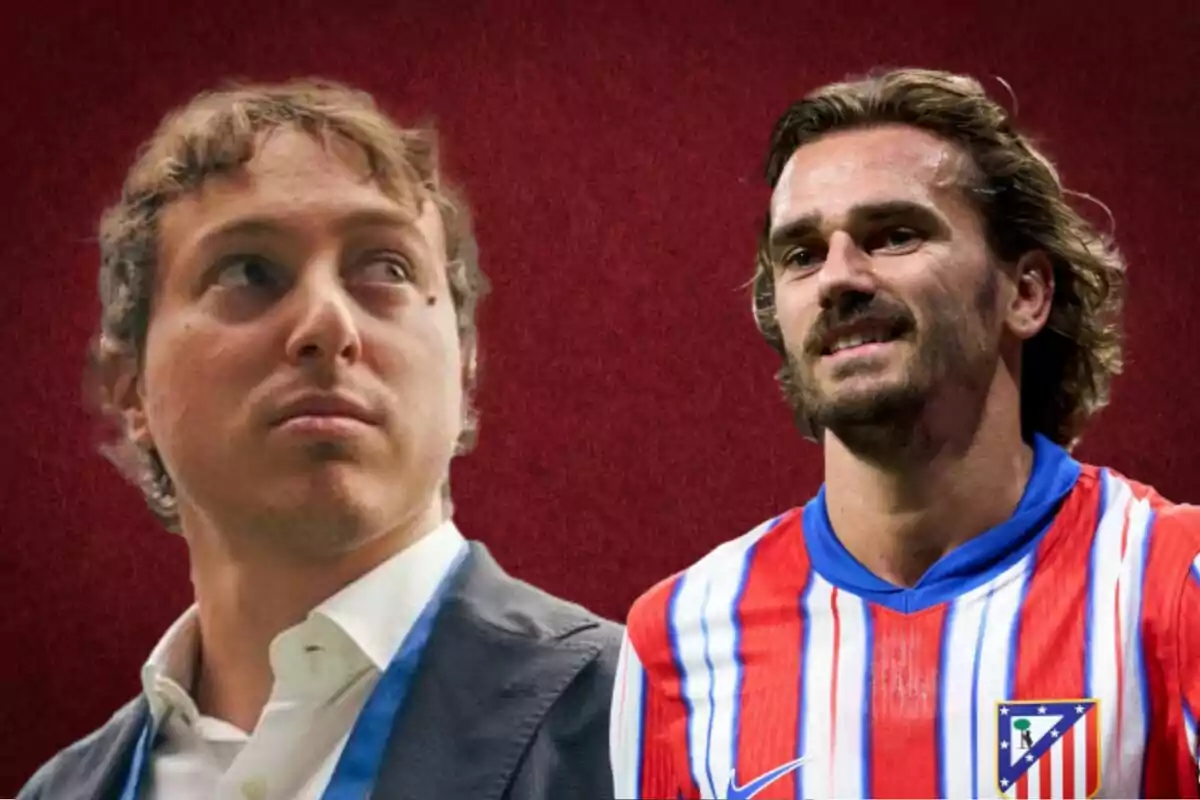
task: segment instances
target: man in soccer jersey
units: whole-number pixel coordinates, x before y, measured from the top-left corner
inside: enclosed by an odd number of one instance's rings
[[[1172,504],[1146,486],[1068,455],[1092,415],[1103,406],[1122,359],[1117,327],[1124,268],[1118,253],[1071,207],[1055,170],[973,79],[940,72],[902,70],[820,88],[787,110],[774,129],[766,171],[773,193],[756,263],[753,302],[759,328],[784,361],[779,377],[800,429],[824,448],[825,481],[815,498],[764,523],[645,593],[631,609],[613,706],[612,753],[617,796],[706,798],[931,797],[1197,797],[1196,720],[1200,702],[1200,508]]]

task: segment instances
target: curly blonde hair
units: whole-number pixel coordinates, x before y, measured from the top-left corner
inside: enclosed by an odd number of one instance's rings
[[[159,254],[158,232],[162,210],[175,199],[199,187],[207,178],[237,170],[252,158],[264,132],[283,127],[299,129],[329,144],[333,139],[351,143],[365,154],[371,179],[383,193],[401,202],[435,203],[445,230],[448,279],[464,359],[464,391],[468,416],[456,451],[463,454],[474,445],[478,422],[472,399],[478,377],[476,310],[489,285],[480,267],[469,212],[463,200],[442,179],[438,165],[435,133],[431,127],[402,128],[384,113],[369,94],[328,80],[310,79],[271,85],[240,85],[199,94],[183,106],[169,113],[143,147],[126,177],[120,199],[103,213],[99,233],[100,258],[99,287],[101,310],[99,329],[89,345],[85,384],[98,411],[113,427],[101,442],[101,450],[129,480],[141,487],[151,511],[171,530],[178,530],[179,520],[174,485],[157,452],[136,447],[125,431],[115,398],[111,396],[112,376],[122,370],[139,368],[146,341]],[[443,501],[449,506],[449,484],[443,486]]]
[[[1123,361],[1120,319],[1125,287],[1125,262],[1111,240],[1099,232],[1068,203],[1068,195],[1052,162],[1015,128],[1006,109],[988,97],[978,80],[941,71],[902,68],[820,87],[787,109],[775,125],[770,141],[765,177],[773,190],[787,162],[797,149],[831,132],[883,124],[902,124],[928,131],[964,149],[975,165],[971,185],[965,186],[983,216],[992,248],[1001,259],[1012,260],[1031,250],[1043,250],[1052,262],[1055,285],[1048,325],[1023,346],[1021,376],[1021,433],[1028,440],[1037,432],[1067,448],[1076,445],[1089,419],[1108,403],[1112,380],[1121,370]],[[767,244],[771,223],[769,213],[760,239],[752,284],[754,317],[764,338],[782,357],[787,357],[775,310],[772,260]],[[778,378],[786,381],[786,363]]]

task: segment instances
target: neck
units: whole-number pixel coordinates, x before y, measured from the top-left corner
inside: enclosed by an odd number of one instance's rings
[[[910,441],[917,443],[885,459],[859,457],[831,432],[825,433],[826,499],[831,524],[843,546],[874,574],[896,585],[910,587],[940,558],[954,548],[1008,519],[1019,503],[1032,470],[1033,450],[1021,437],[1019,404],[1005,392],[992,391],[981,413],[966,430],[946,430],[945,422],[954,416],[932,410]]]
[[[270,645],[280,633],[302,622],[316,606],[431,531],[441,522],[441,505],[437,502],[411,520],[352,549],[322,558],[299,558],[293,553],[284,553],[251,536],[225,535],[202,523],[184,527],[190,550],[191,571],[199,617],[201,649],[193,694],[201,713],[227,721],[246,732],[253,731],[269,697],[274,679],[269,657]]]

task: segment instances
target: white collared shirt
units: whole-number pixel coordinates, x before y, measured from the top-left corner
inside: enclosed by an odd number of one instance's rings
[[[303,622],[279,634],[270,645],[269,657],[275,683],[255,730],[249,734],[224,721],[201,715],[190,693],[198,641],[197,611],[194,605],[175,622],[155,648],[143,669],[143,688],[163,738],[153,753],[146,795],[150,800],[304,800],[320,798],[365,700],[465,543],[454,524],[449,521],[316,607]]]

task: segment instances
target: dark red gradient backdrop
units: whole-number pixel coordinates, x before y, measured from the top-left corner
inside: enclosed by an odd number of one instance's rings
[[[496,287],[482,314],[484,360],[481,446],[454,470],[460,526],[487,542],[515,574],[620,618],[637,592],[771,514],[808,498],[820,480],[820,452],[794,435],[772,379],[777,360],[754,331],[745,288],[766,193],[760,167],[769,127],[787,104],[814,85],[880,64],[941,67],[1001,77],[1016,89],[1021,121],[1045,138],[1068,183],[1109,203],[1131,266],[1128,372],[1080,452],[1158,486],[1172,498],[1200,500],[1200,322],[1188,317],[1200,296],[1197,225],[1200,111],[1194,88],[1200,20],[1194,0],[1044,2],[1006,10],[1008,4],[929,0],[918,4],[692,0],[644,2],[344,2],[170,3],[46,0],[5,11],[0,48],[5,83],[0,248],[4,391],[0,396],[0,563],[4,609],[0,619],[0,795],[14,792],[40,761],[102,720],[137,689],[138,667],[159,635],[190,599],[184,547],[158,529],[139,499],[89,447],[89,421],[79,400],[82,353],[96,316],[94,220],[114,195],[135,148],[169,107],[226,78],[278,79],[315,73],[358,84],[406,119],[431,116],[444,132],[448,166],[473,201],[485,264]]]

